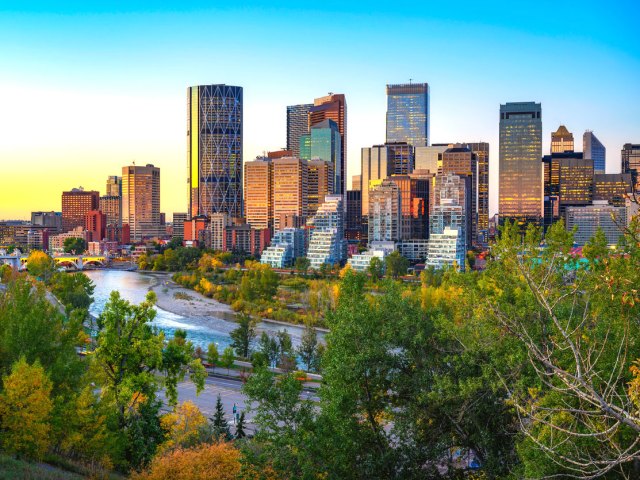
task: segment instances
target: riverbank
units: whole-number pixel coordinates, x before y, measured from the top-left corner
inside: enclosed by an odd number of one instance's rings
[[[157,306],[164,310],[181,316],[190,318],[199,317],[213,317],[222,318],[229,321],[235,321],[235,313],[229,305],[220,302],[212,298],[208,298],[196,291],[180,286],[173,281],[170,273],[143,272],[146,274],[153,277],[153,281],[149,288],[157,295]]]

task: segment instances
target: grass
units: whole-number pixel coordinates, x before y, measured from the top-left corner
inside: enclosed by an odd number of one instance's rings
[[[16,459],[10,456],[0,453],[0,478],[8,480],[80,480],[85,478],[79,475],[62,470],[44,463],[33,463]]]
[[[175,299],[184,300],[191,300],[195,299],[191,296],[183,292],[175,292],[173,296],[174,296]]]

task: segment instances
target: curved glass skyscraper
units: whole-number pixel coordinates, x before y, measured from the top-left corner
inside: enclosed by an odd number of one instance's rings
[[[187,151],[189,194],[189,211],[191,216],[224,213],[235,219],[243,216],[243,160],[242,156],[243,142],[243,91],[242,87],[220,84],[189,87],[187,93],[188,120],[187,125]]]

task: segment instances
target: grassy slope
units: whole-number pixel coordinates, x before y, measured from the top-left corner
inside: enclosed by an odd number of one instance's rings
[[[0,478],[8,480],[79,480],[83,478],[82,476],[53,467],[46,464],[32,463],[15,459],[7,455],[0,453]]]

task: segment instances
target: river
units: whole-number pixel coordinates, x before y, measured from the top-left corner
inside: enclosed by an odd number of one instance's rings
[[[212,342],[216,343],[220,352],[230,344],[229,332],[236,328],[237,324],[222,316],[186,317],[155,307],[157,312],[156,317],[152,324],[165,332],[166,337],[172,337],[176,329],[186,330],[188,338],[194,345],[200,346],[206,351],[207,345]],[[97,317],[102,311],[112,291],[117,290],[124,299],[134,303],[139,303],[143,301],[150,288],[155,282],[153,275],[137,272],[103,269],[98,270],[87,270],[83,272],[95,283],[94,301],[89,311]],[[279,330],[286,329],[291,336],[294,346],[299,345],[303,328],[296,325],[290,325],[284,326],[270,323],[260,322],[258,326],[258,333],[265,331],[272,335]],[[318,335],[319,339],[323,339],[324,335],[320,331]]]

